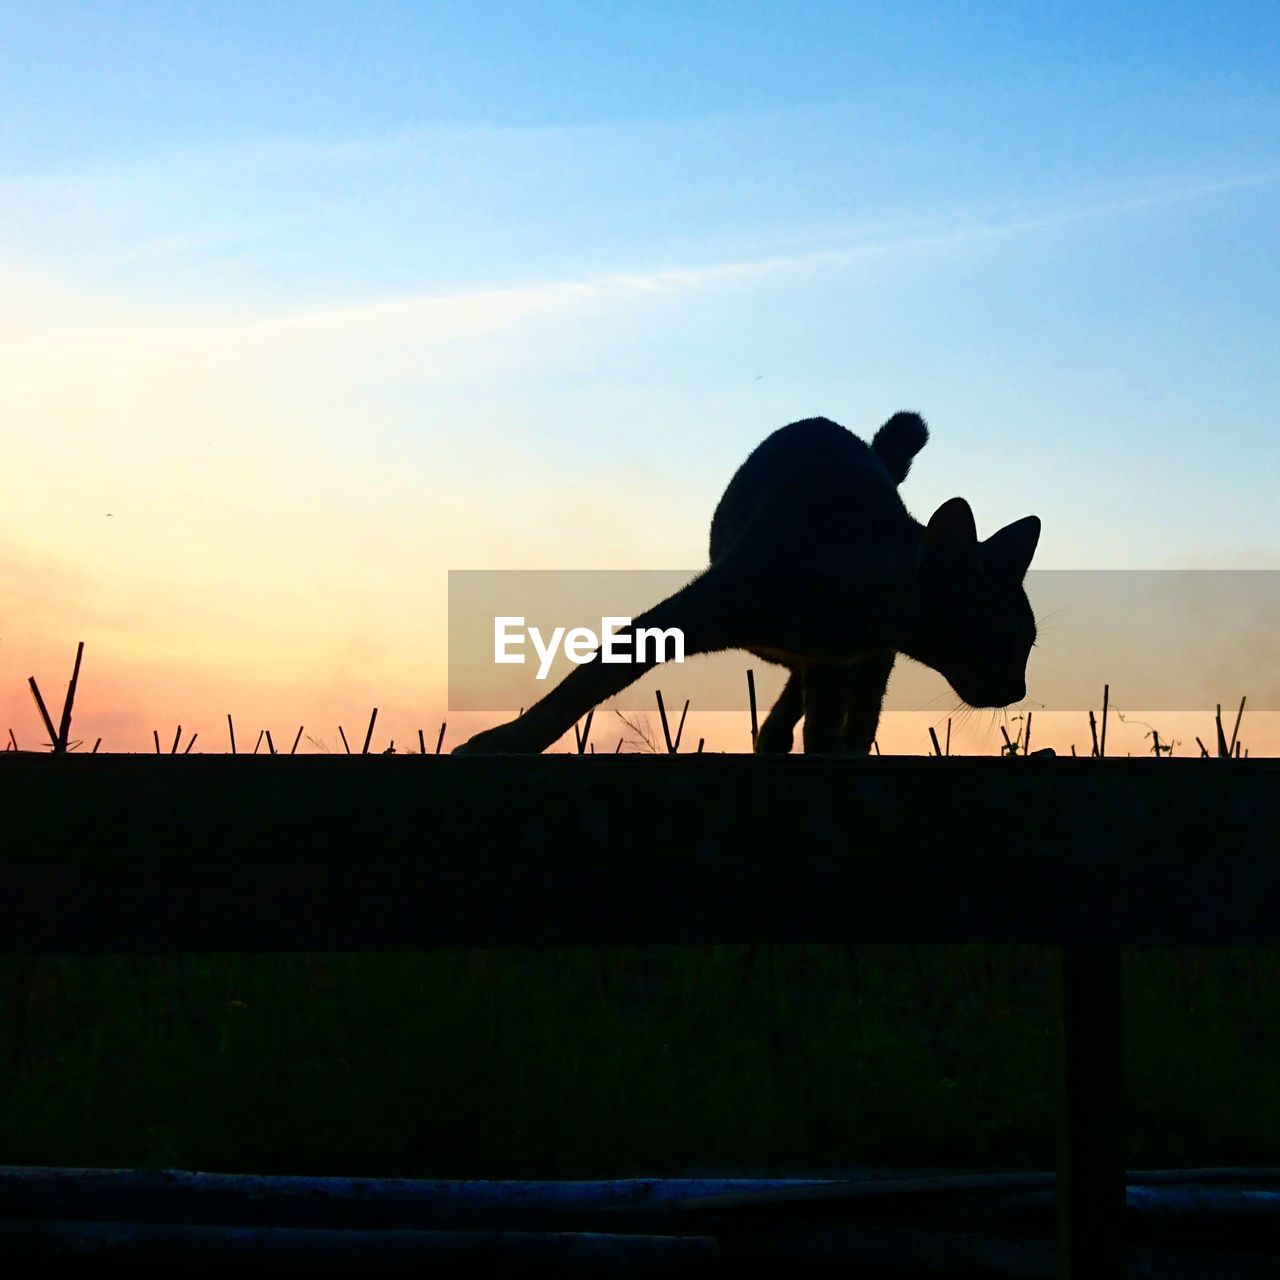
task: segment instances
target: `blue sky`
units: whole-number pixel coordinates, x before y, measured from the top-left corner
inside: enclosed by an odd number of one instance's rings
[[[1268,89],[1274,74],[1276,11],[1268,4],[1067,5],[763,3],[510,3],[222,4],[6,3],[3,65],[10,151],[37,158],[239,139],[261,133],[347,137],[418,125],[532,127],[655,119],[684,120],[749,110],[879,98],[881,111],[915,101],[915,118],[946,118],[948,100],[985,101],[994,111],[1037,89],[1047,97],[1082,94],[1134,116],[1163,98],[1194,104],[1207,93],[1227,110]],[[1064,118],[1057,133],[1074,132]]]
[[[247,661],[276,635],[242,622],[269,602],[297,610],[317,635],[337,626],[315,603],[328,590],[389,635],[410,599],[414,630],[384,657],[390,671],[417,645],[443,649],[444,574],[449,567],[697,567],[717,494],[747,450],[778,424],[820,412],[865,432],[902,406],[922,410],[935,431],[903,494],[921,518],[955,492],[971,498],[982,532],[1033,510],[1043,518],[1042,567],[1280,567],[1279,471],[1280,13],[1273,5],[487,4],[59,4],[0,5],[0,431],[9,434],[0,550],[127,598],[167,598],[166,627],[129,643],[152,656],[195,628]],[[317,648],[314,667],[379,645],[352,625]]]

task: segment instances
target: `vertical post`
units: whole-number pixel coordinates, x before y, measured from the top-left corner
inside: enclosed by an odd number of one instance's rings
[[[1128,1271],[1124,1228],[1125,1202],[1125,1137],[1123,1107],[1123,1060],[1121,950],[1117,945],[1063,945],[1058,962],[1058,1058],[1059,1062],[1058,1219],[1061,1280],[1123,1280]]]

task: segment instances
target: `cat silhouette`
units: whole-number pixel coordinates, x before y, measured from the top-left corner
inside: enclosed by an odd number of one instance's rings
[[[757,752],[790,752],[801,718],[806,753],[867,753],[877,730],[887,681],[899,652],[942,673],[963,701],[974,707],[1002,707],[1025,697],[1025,667],[1037,629],[1022,583],[1040,535],[1040,520],[1028,515],[979,542],[972,510],[963,498],[948,499],[923,526],[909,514],[897,490],[929,436],[925,421],[916,413],[899,412],[881,426],[869,444],[826,417],[801,420],[775,431],[753,450],[732,478],[714,513],[710,535],[710,567],[683,588],[638,617],[620,635],[640,627],[683,630],[685,656],[741,648],[790,670],[785,687],[757,733]],[[515,720],[472,736],[457,753],[539,752],[552,744],[593,707],[622,690],[656,664],[652,660],[627,663],[586,662]]]

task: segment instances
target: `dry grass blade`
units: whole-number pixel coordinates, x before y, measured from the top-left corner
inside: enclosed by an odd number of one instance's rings
[[[753,669],[748,668],[746,673],[748,690],[750,717],[750,724],[752,748],[754,752],[757,743],[759,727],[758,722],[758,710]]]
[[[614,713],[622,723],[628,732],[636,750],[651,754],[663,754],[663,748],[657,740],[650,727],[647,717],[638,714],[634,719],[629,717],[619,709],[615,708]],[[617,750],[628,737],[625,733]]]
[[[84,641],[79,641],[71,678],[69,682],[58,732],[56,749],[63,752],[67,751],[72,715],[72,711],[84,649]]]
[[[28,682],[42,719],[48,732],[51,749],[57,751],[57,734],[33,675]]]
[[[368,754],[370,747],[373,731],[376,719],[379,710],[375,707],[372,711],[365,738],[362,750],[362,754]]]
[[[231,714],[227,713],[227,718],[230,740],[231,752],[233,755],[237,753],[236,742],[233,720]]]
[[[675,752],[676,746],[673,742],[671,735],[663,698],[660,690],[655,690],[661,725],[667,753],[671,754]]]
[[[574,731],[577,754],[586,754],[594,711],[593,707],[588,712],[580,727],[575,722]]]
[[[1229,748],[1233,753],[1238,746],[1238,735],[1244,709],[1246,698],[1242,695],[1230,742]]]
[[[678,752],[687,715],[690,705],[690,700],[686,699],[677,728],[674,741],[676,750]]]

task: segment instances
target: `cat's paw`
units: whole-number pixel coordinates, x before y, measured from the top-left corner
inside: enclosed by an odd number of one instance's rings
[[[535,754],[542,750],[540,746],[530,739],[527,729],[517,720],[475,734],[465,742],[454,748],[452,754]]]
[[[759,731],[754,748],[756,754],[788,754],[792,751],[794,744],[793,732],[789,729],[782,729],[772,728],[767,720]]]

